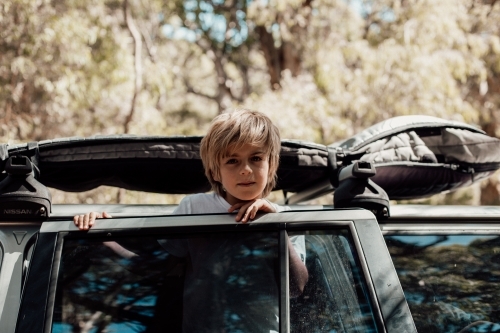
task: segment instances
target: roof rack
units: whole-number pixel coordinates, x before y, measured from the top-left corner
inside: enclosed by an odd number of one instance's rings
[[[349,208],[360,207],[371,211],[377,218],[382,219],[389,217],[390,213],[389,197],[385,191],[369,178],[375,176],[376,170],[374,166],[371,162],[363,161],[357,161],[352,164],[340,169],[338,175],[338,182],[334,194],[334,208]]]
[[[35,178],[38,169],[27,156],[14,156],[9,157],[5,164],[5,172],[7,175],[0,183],[0,221],[27,220],[31,221],[36,220],[43,220],[49,217],[51,210],[51,195],[48,189]]]

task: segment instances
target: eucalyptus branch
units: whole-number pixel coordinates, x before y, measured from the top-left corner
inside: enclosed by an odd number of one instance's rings
[[[137,97],[142,87],[142,76],[143,72],[141,55],[142,49],[142,40],[141,35],[130,12],[128,0],[124,0],[123,9],[125,21],[127,27],[133,39],[134,43],[134,72],[135,76],[134,85],[134,90],[130,108],[129,112],[125,120],[124,127],[124,133],[129,133],[129,126],[135,112],[136,108],[136,103]]]
[[[174,72],[174,76],[178,79],[182,81],[185,86],[188,93],[191,93],[211,100],[215,100],[218,98],[215,96],[211,96],[198,91],[191,85],[189,81],[186,77],[182,76],[177,72]],[[192,50],[185,58],[183,63],[181,67],[186,68],[189,60],[194,57],[194,53]]]
[[[142,40],[141,35],[135,23],[130,11],[128,0],[125,0],[123,4],[123,9],[125,22],[134,42],[134,73],[135,77],[134,82],[134,90],[129,111],[127,116],[124,122],[124,134],[128,133],[130,129],[130,124],[136,110],[136,101],[143,84],[142,79],[143,70],[142,65],[142,60],[141,56],[142,50]],[[120,189],[117,194],[117,201],[118,203],[122,202],[125,194],[123,189]]]
[[[491,5],[490,3],[490,8],[487,14],[487,17],[489,17],[493,11],[494,10],[494,6],[496,5],[497,0],[492,0]]]
[[[139,24],[139,27],[142,38],[145,44],[146,50],[148,54],[149,57],[153,63],[156,63],[156,48],[150,35],[147,30],[144,26]]]
[[[211,96],[196,90],[188,81],[185,77],[184,80],[183,80],[186,87],[188,93],[191,93],[198,96],[206,98],[212,100],[216,101],[217,99],[217,97],[215,96]]]

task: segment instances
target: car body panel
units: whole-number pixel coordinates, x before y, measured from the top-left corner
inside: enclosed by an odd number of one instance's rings
[[[383,332],[415,332],[415,328],[401,288],[374,215],[365,210],[351,209],[347,210],[332,210],[289,212],[259,215],[253,222],[246,225],[234,223],[234,215],[222,214],[178,216],[161,216],[99,219],[90,231],[85,232],[77,230],[72,221],[68,220],[44,222],[40,230],[40,234],[24,292],[16,332],[50,332],[59,265],[62,248],[65,237],[78,237],[84,239],[95,237],[117,237],[121,235],[127,235],[156,232],[180,233],[192,230],[207,232],[230,230],[241,230],[245,232],[252,230],[276,230],[280,232],[281,237],[286,237],[287,232],[297,233],[303,230],[325,230],[342,227],[350,230],[367,288],[367,295],[371,299],[373,315],[377,323],[377,330]],[[281,301],[281,314],[289,318],[287,314],[290,300],[288,294],[282,292]],[[286,332],[290,330],[289,319],[280,321],[281,331]],[[282,278],[284,284],[289,280]],[[281,259],[282,273],[284,267]]]
[[[500,251],[500,207],[462,206],[414,206],[396,207],[397,214],[385,221],[380,221],[380,227],[385,239],[416,324],[418,331],[448,333],[460,331],[475,332],[496,332],[500,330],[500,317],[497,310],[499,306],[496,300],[500,298],[498,283],[500,279],[500,270],[498,258]]]
[[[0,224],[0,245],[3,254],[0,258],[0,327],[7,332],[12,332],[15,327],[18,308],[21,291],[26,269],[29,264],[29,248],[33,241],[33,237],[40,227],[40,223],[26,223],[13,222],[9,223],[4,223]]]

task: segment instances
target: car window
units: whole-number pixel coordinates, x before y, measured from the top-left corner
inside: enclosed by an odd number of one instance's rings
[[[170,332],[280,332],[281,287],[282,285],[280,267],[280,233],[276,231],[254,231],[250,232],[212,232],[168,235],[134,235],[111,238],[66,237],[63,243],[57,283],[52,325],[52,333],[81,330],[82,325],[90,331],[106,330],[116,332],[164,332],[167,324]],[[346,228],[324,231],[311,230],[288,233],[308,270],[309,279],[301,295],[290,297],[290,332],[377,332],[376,325],[355,249]]]
[[[304,237],[306,250],[305,260],[309,275],[309,279],[301,296],[290,299],[290,316],[291,332],[377,332],[365,282],[361,277],[361,268],[359,263],[356,259],[357,255],[347,230],[342,230],[322,230],[295,232],[291,232],[289,236]]]
[[[416,332],[412,318],[378,223],[369,211],[359,210],[308,211],[264,214],[250,224],[234,224],[234,215],[212,214],[197,216],[164,216],[100,219],[89,232],[78,231],[72,221],[46,221],[40,228],[21,301],[16,327],[18,333],[39,333],[76,331],[101,332],[174,332],[198,332],[209,331],[246,332]],[[299,284],[297,279],[297,267],[309,277]]]
[[[278,264],[278,232],[247,232],[235,233],[185,234],[174,237],[129,237],[111,240],[105,239],[69,239],[64,242],[60,271],[57,286],[52,332],[66,332],[83,324],[91,328],[105,329],[115,332],[164,332],[166,324],[173,332],[209,332],[220,331],[267,332],[278,331],[279,297],[279,275],[276,269]]]
[[[393,234],[384,236],[386,241],[416,325],[419,332],[438,332],[442,333],[453,332],[492,332],[500,330],[500,290],[497,285],[500,280],[500,236],[488,234],[483,235],[473,234],[447,235],[426,235]]]
[[[0,243],[0,272],[1,272],[3,260],[3,246],[1,242]]]
[[[22,285],[24,285],[24,282],[26,278],[32,257],[36,241],[37,235],[38,234],[34,234],[28,241],[25,246],[24,248],[23,255],[22,276]]]

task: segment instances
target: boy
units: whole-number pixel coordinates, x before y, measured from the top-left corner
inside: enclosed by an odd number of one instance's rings
[[[172,214],[202,214],[232,212],[237,211],[235,221],[245,223],[254,219],[258,211],[265,212],[281,212],[283,208],[264,199],[276,185],[276,173],[278,168],[280,148],[280,136],[277,128],[268,117],[259,112],[243,109],[231,113],[221,114],[214,119],[207,134],[201,141],[200,153],[206,175],[213,189],[213,193],[203,193],[186,196]],[[205,291],[209,289],[206,265],[218,254],[226,253],[229,247],[238,245],[227,241],[186,239],[158,240],[163,248],[175,257],[188,258],[192,267],[186,269],[184,299],[183,332],[213,331],[220,323],[210,314],[203,317],[196,309],[205,307],[213,301]],[[289,238],[290,292],[293,297],[302,292],[308,277],[307,269],[304,264],[305,258],[305,246],[303,236]],[[239,323],[240,327],[245,330],[272,332],[278,330],[276,316],[277,306],[273,305],[259,311],[259,305],[250,307],[253,314],[247,316],[241,313],[236,316],[247,317],[248,323]],[[74,223],[84,231],[92,226],[96,218],[111,217],[106,213],[93,212],[89,214],[74,216]],[[120,254],[134,255],[115,243],[107,245]],[[266,322],[259,327],[249,326],[257,322]],[[260,301],[255,301],[255,304],[270,304]],[[251,303],[251,299],[240,300]],[[268,274],[272,280],[272,274]]]
[[[270,193],[276,183],[276,173],[279,161],[280,145],[279,131],[267,116],[259,112],[244,109],[231,113],[222,114],[214,119],[208,132],[201,142],[200,153],[206,175],[214,192],[210,194],[196,194],[185,197],[172,214],[195,214],[233,212],[238,210],[235,220],[245,223],[254,218],[257,211],[268,212],[276,212],[284,210],[277,205],[272,204],[264,198]],[[96,218],[111,217],[106,213],[90,212],[92,213],[74,216],[74,223],[79,229],[86,230],[92,227]],[[245,165],[241,175],[237,175],[243,161]]]

